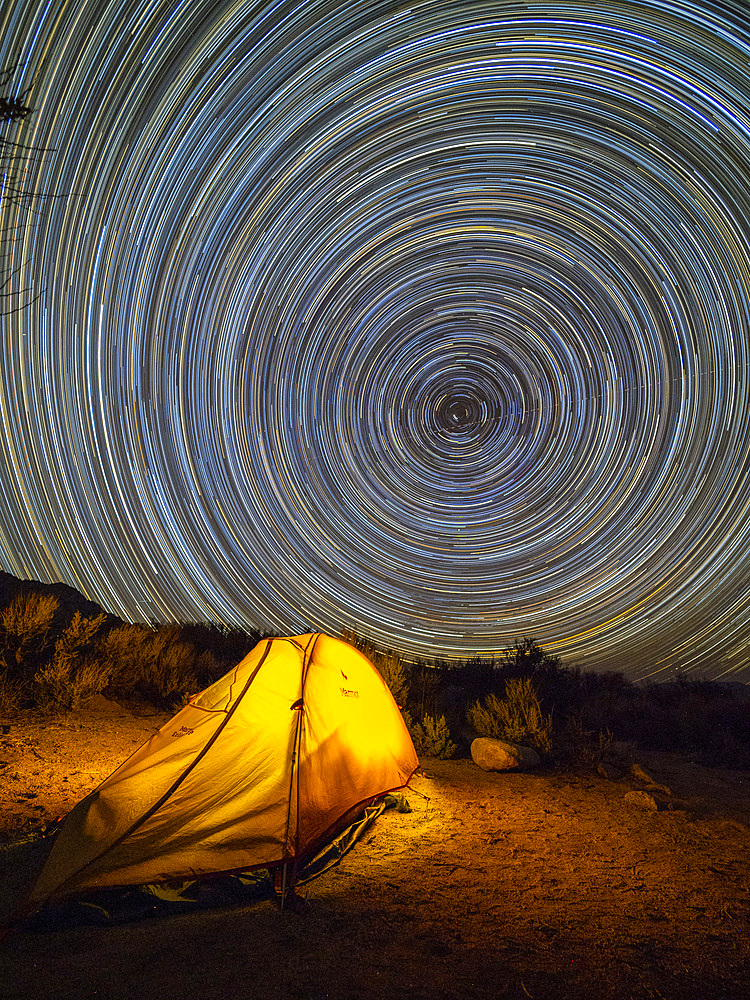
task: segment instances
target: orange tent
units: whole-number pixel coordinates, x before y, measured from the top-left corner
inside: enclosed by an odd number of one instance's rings
[[[409,734],[388,688],[372,664],[352,646],[321,633],[262,640],[237,667],[195,698],[68,814],[30,897],[31,906],[93,888],[153,882],[169,878],[287,865],[291,876],[373,799],[407,784],[418,764]]]

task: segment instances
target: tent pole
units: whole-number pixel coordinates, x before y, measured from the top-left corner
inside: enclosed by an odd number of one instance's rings
[[[282,879],[281,896],[280,909],[283,910],[284,908],[285,899],[287,883],[287,863],[285,862],[282,869]]]

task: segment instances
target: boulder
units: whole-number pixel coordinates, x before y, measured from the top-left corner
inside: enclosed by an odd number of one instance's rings
[[[485,771],[525,770],[538,766],[541,761],[540,756],[534,749],[490,738],[481,737],[474,740],[471,745],[471,756],[475,763]]]
[[[652,795],[644,791],[628,791],[624,797],[624,802],[629,806],[646,811],[658,811],[658,804]]]
[[[667,795],[672,795],[671,789],[668,786],[657,783],[639,764],[633,763],[630,767],[630,773],[632,777],[644,783],[645,789],[650,792],[658,792]]]

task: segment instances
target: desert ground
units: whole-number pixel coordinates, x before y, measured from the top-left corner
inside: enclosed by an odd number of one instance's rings
[[[580,998],[690,1000],[748,1000],[750,984],[750,772],[704,768],[675,754],[640,754],[632,747],[616,746],[599,771],[545,769],[529,773],[485,773],[469,759],[443,761],[426,758],[406,795],[412,812],[385,811],[340,865],[306,887],[307,909],[301,914],[279,909],[272,899],[104,926],[94,924],[41,929],[15,925],[0,944],[0,996],[5,1000],[117,998],[240,998],[298,1000],[393,998],[476,1000]],[[89,708],[63,718],[30,714],[0,720],[0,897],[4,922],[33,874],[32,868],[9,863],[8,843],[64,814],[169,717],[96,699]]]

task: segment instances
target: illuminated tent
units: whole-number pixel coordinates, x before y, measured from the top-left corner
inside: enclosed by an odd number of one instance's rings
[[[372,664],[349,644],[322,634],[262,640],[237,667],[193,699],[67,816],[31,895],[30,906],[90,889],[155,882],[173,877],[286,866],[291,877],[373,799],[406,785],[417,766],[415,750],[390,691]]]

